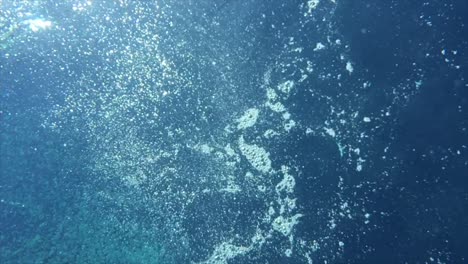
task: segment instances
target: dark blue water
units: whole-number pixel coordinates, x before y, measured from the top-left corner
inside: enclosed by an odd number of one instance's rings
[[[80,1],[76,0],[32,2],[15,0],[0,3],[0,263],[466,263],[468,236],[468,69],[468,4],[461,0],[418,2],[384,1],[223,1]]]

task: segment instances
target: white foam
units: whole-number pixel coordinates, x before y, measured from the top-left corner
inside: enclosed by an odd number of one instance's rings
[[[288,80],[289,81],[285,81],[285,82],[278,85],[278,90],[285,94],[289,94],[291,91],[294,85],[294,81]]]
[[[266,241],[266,237],[263,235],[261,230],[257,227],[257,229],[255,235],[251,238],[252,244],[252,246],[258,245],[260,248]]]
[[[283,165],[281,169],[283,174],[283,178],[276,186],[276,191],[279,193],[285,191],[283,192],[289,193],[293,193],[294,189],[296,183],[294,177],[290,174],[289,173],[289,169],[288,167]]]
[[[275,90],[270,88],[267,88],[267,99],[270,101],[274,101],[278,99],[278,96]]]
[[[281,135],[279,133],[271,129],[269,129],[265,131],[263,135],[265,138],[269,139],[274,137],[275,136]]]
[[[284,197],[286,198],[282,199],[279,198],[277,202],[280,204],[280,208],[279,213],[281,215],[292,212],[296,207],[296,204],[297,198]]]
[[[294,127],[296,126],[296,122],[293,120],[288,120],[284,125],[284,129],[288,132]]]
[[[225,151],[228,156],[235,156],[236,154],[234,150],[231,146],[230,144],[227,144],[224,148]]]
[[[363,163],[366,161],[360,157],[359,157],[357,161],[356,167],[356,171],[360,172],[361,170],[362,172],[363,167]]]
[[[348,61],[346,64],[346,69],[350,74],[353,73],[354,69],[354,68],[351,62]]]
[[[201,152],[207,154],[211,153],[214,149],[207,144],[200,144],[202,145],[197,145],[196,148]]]
[[[307,13],[310,14],[311,14],[312,10],[316,9],[316,8],[320,2],[319,0],[309,0],[307,3],[308,10]]]
[[[313,71],[313,63],[311,61],[307,61],[307,65],[306,70],[307,72],[312,73]]]
[[[279,232],[285,236],[289,236],[291,233],[295,225],[299,223],[299,219],[304,215],[300,214],[296,214],[296,215],[289,217],[285,217],[281,215],[276,218],[272,223],[272,227],[274,230]]]
[[[273,216],[275,213],[275,211],[273,207],[271,206],[270,206],[268,211],[268,215],[271,216]]]
[[[422,84],[422,80],[417,80],[419,81],[415,81],[415,84],[416,88],[420,88]]]
[[[243,115],[238,119],[237,120],[238,126],[237,124],[237,129],[241,130],[242,129],[246,129],[246,128],[254,126],[257,121],[259,114],[259,110],[255,108],[251,108],[247,110],[246,110]]]
[[[266,104],[272,111],[280,113],[281,112],[287,111],[286,110],[285,106],[281,103],[279,102],[273,103],[267,102]]]
[[[324,45],[320,42],[319,41],[316,45],[316,47],[312,50],[314,51],[318,51],[324,49],[325,49],[325,45]]]
[[[325,132],[332,137],[336,137],[336,133],[334,129],[330,128],[324,128]]]
[[[236,256],[243,255],[250,251],[252,249],[249,247],[239,246],[231,244],[231,242],[223,242],[216,247],[213,253],[209,259],[205,261],[204,261],[200,263],[209,264],[222,264],[226,263],[227,264],[229,259],[235,258]]]
[[[43,20],[43,19],[38,18],[36,19],[31,19],[24,21],[25,24],[29,26],[30,30],[34,32],[38,32],[40,30],[44,30],[49,28],[52,26],[52,22],[47,20]]]
[[[241,152],[246,158],[253,167],[259,171],[263,173],[268,173],[271,169],[271,161],[269,157],[269,153],[263,148],[256,145],[252,145],[245,143],[243,136],[241,136],[238,141]]]

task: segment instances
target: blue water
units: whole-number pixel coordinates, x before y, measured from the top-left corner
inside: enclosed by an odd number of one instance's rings
[[[468,81],[468,4],[461,0],[415,2],[387,1],[257,1],[82,1],[78,0],[33,2],[14,0],[0,3],[0,263],[465,263],[468,257],[464,246],[468,243]]]

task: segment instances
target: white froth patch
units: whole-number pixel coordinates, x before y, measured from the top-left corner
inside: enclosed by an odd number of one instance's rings
[[[282,215],[285,213],[289,213],[293,211],[296,207],[296,204],[297,198],[293,198],[287,197],[279,201],[280,205],[280,209],[279,214]]]
[[[225,153],[229,156],[235,156],[236,154],[234,150],[231,146],[232,145],[228,144],[224,147]]]
[[[259,110],[255,108],[251,108],[247,110],[246,110],[244,114],[238,119],[237,120],[238,126],[237,124],[237,129],[241,130],[250,127],[254,126],[257,121],[259,114]]]
[[[265,131],[263,135],[265,138],[269,139],[279,135],[281,134],[271,129],[269,129]]]
[[[342,145],[338,142],[337,141],[338,150],[339,148],[340,157],[343,157],[345,148],[347,147]]]
[[[267,88],[266,92],[267,100],[265,104],[268,107],[274,112],[281,113],[281,112],[285,112],[286,110],[285,106],[280,102],[276,101],[280,98],[279,97],[275,90],[270,88]],[[289,93],[290,89],[292,89],[293,84],[285,84],[288,82],[281,84],[277,88],[284,93]]]
[[[252,145],[245,143],[243,136],[241,136],[238,141],[241,152],[246,158],[253,167],[259,171],[263,173],[268,173],[271,169],[271,161],[269,157],[269,153],[263,148],[256,145]]]
[[[295,225],[299,223],[299,219],[304,215],[301,214],[297,214],[291,217],[285,217],[281,215],[276,218],[272,223],[272,227],[274,230],[279,232],[285,236],[289,236],[291,233]]]
[[[423,83],[422,80],[417,80],[419,81],[415,81],[415,85],[417,89],[421,87],[422,83]]]
[[[321,2],[318,0],[309,0],[307,3],[308,10],[306,14],[304,15],[310,15],[314,9],[316,9],[318,5]]]
[[[266,104],[272,111],[280,113],[286,111],[286,108],[285,107],[282,103],[278,102],[274,103],[267,102]]]
[[[278,96],[274,89],[268,88],[267,91],[267,99],[270,101],[274,101],[278,99]]]
[[[283,165],[281,168],[281,170],[283,174],[283,178],[276,186],[276,190],[278,193],[283,192],[289,193],[293,193],[295,186],[296,183],[294,177],[290,174],[289,173],[289,167]]]
[[[369,219],[371,215],[368,213],[367,212],[364,216],[366,220],[364,222],[365,224],[369,224],[370,223]]]
[[[31,19],[24,21],[25,24],[29,26],[30,30],[34,32],[38,32],[38,31],[47,29],[51,27],[52,27],[52,22],[47,20],[44,20],[39,18],[37,19]]]
[[[356,171],[360,172],[361,170],[362,172],[363,166],[363,162],[364,164],[365,160],[359,157],[357,161],[356,167]]]
[[[324,128],[325,132],[332,137],[336,137],[336,133],[334,129],[330,128]]]
[[[278,90],[287,95],[289,94],[294,86],[294,81],[288,80],[289,81],[285,81],[285,82],[278,85]]]
[[[360,154],[360,148],[356,148],[353,150],[354,152],[355,153],[358,155]]]
[[[261,230],[257,227],[256,233],[255,234],[251,239],[252,243],[251,248],[255,248],[256,245],[259,249],[266,241],[266,237],[263,235]]]
[[[346,70],[350,73],[348,74],[352,74],[354,70],[354,68],[351,62],[348,61],[346,64]]]
[[[307,72],[312,73],[314,69],[313,68],[313,63],[311,61],[307,61],[307,65],[306,70]]]
[[[268,211],[268,215],[271,216],[273,216],[275,213],[275,211],[273,207],[271,206],[270,206]]]
[[[296,126],[296,122],[293,120],[288,120],[284,125],[284,129],[288,132],[294,127]]]
[[[204,261],[200,263],[209,264],[227,264],[229,260],[236,257],[240,255],[244,255],[252,249],[250,247],[240,246],[234,245],[229,242],[223,242],[216,247],[213,253],[209,259],[205,261]]]
[[[325,45],[324,45],[320,42],[319,41],[316,45],[316,47],[312,50],[314,51],[318,51],[324,49],[325,49]]]
[[[197,145],[196,148],[201,152],[207,154],[211,153],[214,149],[208,145],[206,144],[200,144],[202,145]]]
[[[315,252],[319,250],[320,248],[320,244],[315,240],[313,240],[311,244],[312,244],[311,247],[312,251]]]

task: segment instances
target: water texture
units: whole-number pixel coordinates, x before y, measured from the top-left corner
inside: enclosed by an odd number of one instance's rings
[[[40,1],[0,0],[0,263],[209,263],[218,264],[279,263],[467,263],[468,233],[468,2],[460,0],[435,1],[255,0],[200,0],[120,1],[88,0]]]

